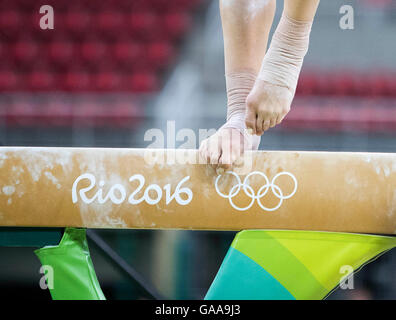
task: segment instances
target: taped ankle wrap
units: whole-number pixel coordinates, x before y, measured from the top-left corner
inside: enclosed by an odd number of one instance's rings
[[[246,131],[245,119],[246,107],[246,99],[253,87],[256,79],[256,74],[251,71],[243,71],[227,74],[226,75],[227,101],[227,122],[220,128],[233,128],[239,130],[247,140],[253,150],[257,150],[260,142],[260,137],[256,136],[248,135]]]
[[[289,88],[294,95],[303,61],[308,50],[310,33],[312,25],[312,21],[298,21],[290,18],[283,14],[272,38],[271,44],[268,51],[265,56],[259,73],[258,78],[273,84]]]

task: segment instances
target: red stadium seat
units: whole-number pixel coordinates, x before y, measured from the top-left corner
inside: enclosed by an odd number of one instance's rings
[[[120,64],[122,66],[132,66],[138,64],[140,60],[145,58],[144,53],[144,49],[143,45],[136,42],[126,40],[122,40],[117,42],[113,45],[111,49],[112,51],[112,55],[116,63]]]
[[[201,1],[202,0],[173,0],[172,3],[174,7],[183,10],[190,10],[195,8]]]
[[[108,49],[105,43],[95,40],[89,40],[89,41],[82,43],[80,47],[80,53],[82,60],[91,65],[96,64],[96,65],[101,61],[108,58],[107,55],[107,49]]]
[[[162,71],[174,61],[178,49],[177,42],[191,27],[191,11],[200,0],[110,0],[101,1],[85,0],[48,0],[44,2],[28,0],[0,0],[0,31],[2,38],[0,42],[0,92],[44,92],[65,91],[70,93],[101,92],[133,92],[145,94],[158,90]],[[77,103],[45,95],[37,101],[17,95],[18,100],[1,107],[2,117],[6,119],[7,125],[30,126],[68,126],[77,124],[98,126],[129,127],[138,120],[142,112],[139,106],[123,100],[105,101],[97,99],[89,99],[84,102],[79,98]],[[40,26],[41,15],[38,9],[43,5],[52,5],[55,11],[54,30],[42,30]]]
[[[171,62],[174,56],[174,52],[173,48],[169,43],[161,41],[157,41],[159,42],[153,42],[148,45],[147,50],[147,55],[148,63],[153,65],[157,68],[162,68],[164,67]]]
[[[15,68],[15,72],[8,84],[3,81],[0,90],[19,89],[27,90],[106,91],[123,90],[145,92],[158,89],[158,74],[175,59],[177,48],[174,41],[178,39],[189,30],[191,23],[190,11],[199,0],[176,0],[172,1],[162,0],[108,0],[97,2],[90,0],[49,0],[45,3],[28,0],[3,0],[0,4],[0,30],[6,36],[0,47],[0,66],[5,65],[2,72],[3,78],[8,75],[7,70]],[[42,30],[39,23],[42,16],[38,11],[43,4],[53,6],[55,14],[55,30]],[[46,66],[38,69],[37,64]]]
[[[396,97],[396,73],[392,73],[394,74],[390,74],[387,81],[388,81],[388,95],[391,96]]]
[[[314,93],[316,89],[318,79],[315,73],[311,72],[303,72],[300,77],[296,92],[297,95],[310,95]]]
[[[124,27],[124,23],[125,15],[119,12],[113,11],[105,11],[97,14],[95,18],[95,24],[97,28],[98,31],[107,33],[108,34],[116,35],[120,33]]]
[[[70,71],[60,77],[63,79],[63,84],[62,88],[65,90],[72,91],[86,91],[93,87],[91,75],[88,72],[84,71]]]
[[[87,34],[91,32],[91,14],[80,10],[69,10],[63,17],[63,22],[66,30],[78,38],[83,38]]]
[[[39,49],[37,43],[30,39],[28,40],[21,40],[17,42],[12,45],[13,56],[18,63],[27,64],[33,64],[38,58]]]
[[[57,40],[48,44],[46,49],[48,56],[49,61],[55,65],[58,66],[64,67],[68,65],[73,59],[75,51],[75,46],[72,41],[67,41]]]
[[[370,87],[370,92],[369,90],[370,95],[375,96],[385,96],[391,93],[389,89],[389,81],[385,75],[384,76],[385,72],[381,74],[377,73],[372,75],[369,79]]]
[[[35,8],[37,8],[38,5],[50,4],[48,0],[44,3],[36,1],[28,0],[14,0],[17,4],[19,9],[20,9],[24,11],[30,11]]]
[[[313,94],[318,95],[331,95],[332,93],[333,88],[331,86],[331,75],[327,74],[321,70],[317,70],[319,71],[315,73],[315,84],[313,88]]]
[[[63,28],[63,22],[62,15],[58,14],[54,16],[54,29],[42,29],[40,22],[42,18],[42,14],[39,13],[39,7],[34,10],[28,11],[26,15],[26,20],[28,21],[24,22],[25,29],[22,34],[28,34],[32,37],[38,42],[44,42],[55,38],[58,36],[58,32]]]
[[[21,13],[15,10],[3,10],[5,11],[0,11],[0,28],[2,35],[11,38],[15,37],[17,34],[23,31],[23,23],[24,17],[23,13]]]
[[[0,64],[2,60],[10,58],[9,57],[7,47],[7,46],[0,42]]]
[[[131,35],[135,37],[139,38],[143,40],[149,40],[154,39],[159,37],[161,31],[158,22],[158,18],[156,14],[152,12],[148,11],[143,11],[139,12],[134,12],[130,14],[127,20],[127,26]]]
[[[14,91],[20,89],[22,84],[22,80],[20,76],[14,72],[10,70],[0,70],[0,91]]]
[[[125,86],[126,84],[126,89],[129,90],[137,92],[148,92],[156,90],[158,87],[158,80],[155,74],[154,73],[146,72],[139,72],[126,77],[126,81]]]
[[[38,91],[47,91],[52,90],[57,87],[56,80],[56,76],[51,73],[51,72],[39,70],[40,71],[34,71],[27,75],[27,85],[29,90]]]
[[[355,81],[353,76],[353,72],[345,71],[341,72],[343,73],[338,73],[332,76],[330,82],[331,90],[335,95],[339,96],[354,95],[356,91],[355,85]]]
[[[0,1],[0,13],[1,11],[16,10],[20,10],[20,9],[16,0],[4,0]]]
[[[116,90],[121,91],[122,78],[120,74],[116,72],[103,72],[96,74],[94,77],[94,85],[96,90],[101,91],[112,91]]]
[[[170,37],[172,39],[179,38],[190,29],[191,25],[191,23],[190,16],[186,13],[178,11],[177,12],[173,12],[165,14],[162,18],[162,22],[164,29],[164,33],[166,33],[167,37]]]

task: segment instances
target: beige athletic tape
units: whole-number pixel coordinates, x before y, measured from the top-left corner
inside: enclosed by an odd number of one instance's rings
[[[308,50],[310,33],[312,25],[312,21],[298,21],[290,18],[283,14],[276,30],[273,36],[269,49],[264,58],[258,78],[276,85],[288,87],[294,95],[297,84],[304,57]]]
[[[245,141],[251,150],[257,150],[260,143],[261,137],[259,136],[249,134],[246,130],[245,118],[246,112],[246,99],[253,87],[256,79],[256,74],[250,71],[242,71],[229,74],[226,75],[227,99],[227,122],[220,128],[233,128],[239,130],[247,141]]]
[[[253,152],[253,166],[249,175],[242,176],[232,173],[217,177],[210,165],[188,164],[150,164],[145,161],[145,153],[153,150],[133,149],[24,148],[12,148],[2,147],[0,151],[0,226],[65,226],[107,228],[170,228],[232,230],[251,229],[288,229],[393,234],[396,230],[396,154],[303,152]],[[184,150],[170,150],[178,156],[185,154]],[[165,155],[164,151],[158,151],[158,159]],[[192,150],[187,153],[195,157],[197,152]]]

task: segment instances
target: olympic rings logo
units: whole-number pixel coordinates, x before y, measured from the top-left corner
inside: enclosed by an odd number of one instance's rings
[[[246,176],[242,183],[239,176],[235,173],[231,171],[227,171],[225,174],[229,174],[235,177],[237,181],[237,184],[233,186],[230,190],[228,194],[224,194],[219,190],[218,185],[219,179],[224,175],[219,175],[216,179],[215,183],[215,187],[217,192],[220,196],[229,200],[229,202],[234,209],[241,211],[245,211],[252,207],[256,199],[259,205],[263,210],[268,211],[274,211],[280,208],[284,200],[291,198],[295,194],[297,190],[298,185],[297,180],[294,175],[288,172],[281,172],[275,175],[270,183],[268,178],[264,173],[257,171],[252,172]],[[288,195],[284,195],[280,187],[276,184],[276,180],[281,176],[288,176],[292,179],[294,184],[294,188],[292,192]],[[233,199],[240,191],[242,187],[245,194],[251,198],[251,202],[245,207],[240,208],[233,203]],[[270,208],[266,207],[261,203],[261,199],[267,194],[270,189],[275,196],[279,199],[279,203],[274,207]],[[258,175],[264,178],[265,184],[261,186],[256,195],[252,187],[248,184],[249,178],[254,175]]]

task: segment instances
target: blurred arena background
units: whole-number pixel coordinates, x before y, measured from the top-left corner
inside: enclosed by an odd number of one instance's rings
[[[198,135],[198,129],[218,128],[225,120],[226,106],[222,31],[217,0],[0,0],[0,144],[8,146],[147,147],[151,142],[144,139],[145,132],[152,128],[166,129],[167,121],[175,121],[176,130],[191,127]],[[396,0],[382,0],[328,1],[322,0],[314,24],[309,52],[306,58],[292,109],[283,124],[263,135],[260,149],[386,152],[396,152]],[[167,299],[201,299],[205,294],[234,236],[233,232],[102,230],[98,234]],[[50,299],[49,293],[39,288],[39,262],[30,249],[0,248],[0,298]],[[396,254],[394,250],[355,275],[355,290],[338,290],[329,298],[348,299],[396,299]],[[148,299],[136,282],[118,269],[91,244],[92,258],[104,293],[108,299]],[[42,4],[54,7],[55,21],[54,30],[40,30],[38,21]],[[343,30],[339,27],[340,7],[347,4],[355,9],[354,30]],[[284,2],[279,0],[274,26],[276,26]]]

